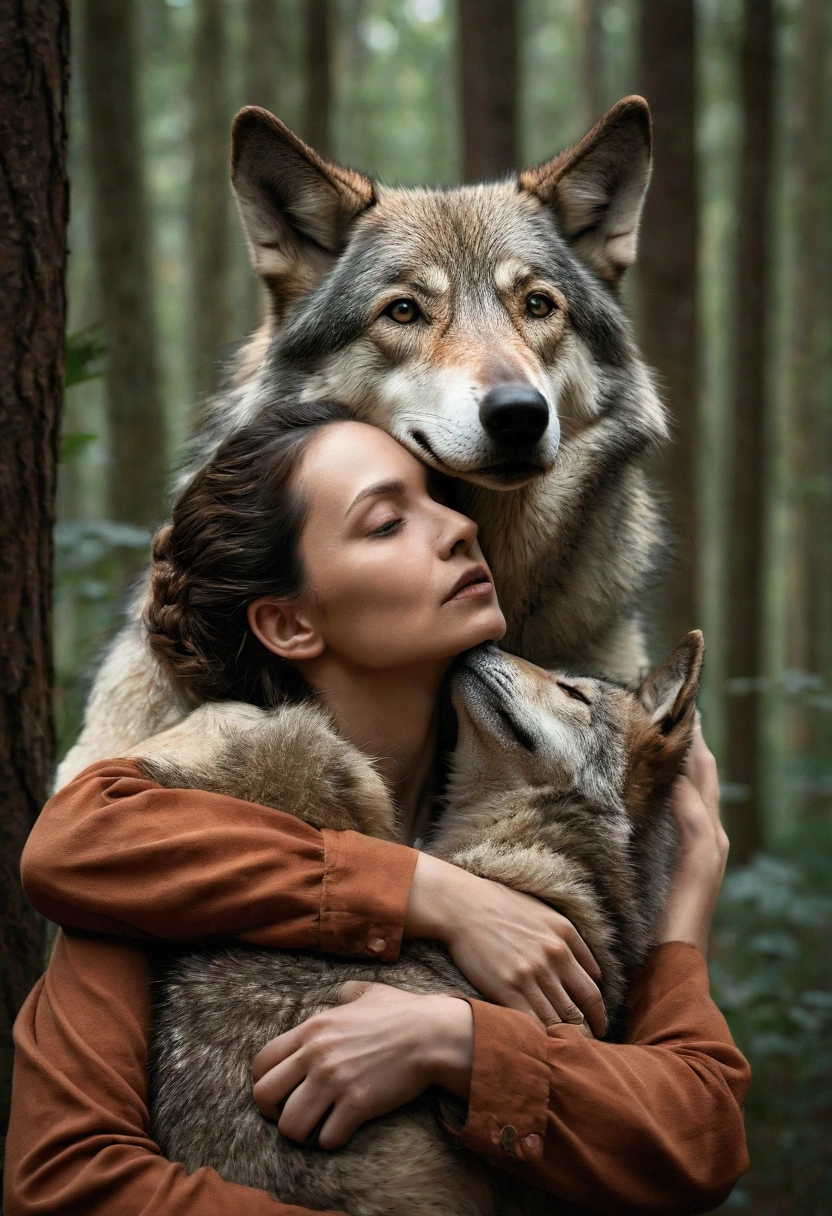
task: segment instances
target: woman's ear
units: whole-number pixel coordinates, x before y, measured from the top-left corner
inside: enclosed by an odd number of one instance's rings
[[[249,627],[261,643],[271,652],[288,661],[297,662],[318,657],[324,648],[324,640],[311,619],[305,605],[300,602],[281,600],[271,597],[262,597],[249,605],[247,611]]]

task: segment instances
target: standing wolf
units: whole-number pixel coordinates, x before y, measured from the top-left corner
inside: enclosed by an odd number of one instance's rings
[[[620,277],[635,258],[638,223],[652,163],[649,110],[642,98],[629,97],[616,104],[575,147],[510,181],[449,190],[389,189],[354,171],[324,161],[267,111],[249,107],[238,114],[233,127],[232,179],[253,262],[270,295],[270,317],[242,350],[229,387],[210,404],[194,445],[194,465],[207,457],[230,430],[288,399],[335,398],[351,406],[358,417],[385,428],[420,459],[460,481],[460,507],[477,521],[508,625],[504,646],[541,665],[603,671],[633,681],[647,664],[639,608],[661,544],[661,531],[642,468],[644,456],[667,435],[663,411],[616,295]],[[82,735],[57,772],[60,785],[98,757],[117,755],[178,719],[186,708],[150,654],[141,632],[141,599],[101,666],[88,704]]]

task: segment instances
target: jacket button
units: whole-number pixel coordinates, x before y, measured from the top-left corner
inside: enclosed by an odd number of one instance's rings
[[[501,1130],[500,1137],[503,1148],[508,1152],[514,1151],[518,1137],[517,1129],[512,1125],[506,1125]]]

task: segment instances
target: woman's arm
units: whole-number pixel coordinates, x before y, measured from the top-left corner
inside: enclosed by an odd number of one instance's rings
[[[192,790],[167,789],[144,777],[132,761],[108,760],[91,766],[50,799],[38,818],[24,850],[20,871],[28,899],[48,918],[64,926],[88,931],[187,942],[227,935],[258,945],[366,953],[384,959],[397,958],[417,854],[409,848],[352,832],[319,831],[294,816],[221,795]]]
[[[306,1209],[279,1203],[264,1192],[231,1184],[207,1167],[189,1175],[182,1166],[165,1160],[150,1136],[146,1096],[147,1040],[150,1020],[147,958],[141,948],[106,939],[61,934],[47,972],[28,999],[15,1025],[16,1050],[11,1115],[6,1147],[3,1210],[6,1216],[64,1216],[68,1213],[99,1216],[227,1216],[312,1216]]]
[[[27,897],[45,916],[67,927],[96,932],[189,942],[216,936],[235,936],[252,944],[371,955],[389,961],[397,957],[403,935],[444,941],[461,970],[491,999],[540,1016],[545,1022],[588,1019],[596,1032],[603,1033],[604,1018],[594,959],[568,921],[537,901],[403,846],[352,832],[319,831],[291,815],[218,794],[164,788],[143,776],[132,761],[108,760],[93,765],[57,793],[43,808],[24,850],[21,872]]]

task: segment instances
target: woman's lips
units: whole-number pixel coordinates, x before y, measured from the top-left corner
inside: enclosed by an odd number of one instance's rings
[[[493,585],[488,570],[483,566],[476,566],[461,576],[448,598],[445,602],[472,599],[485,598],[493,593]]]

